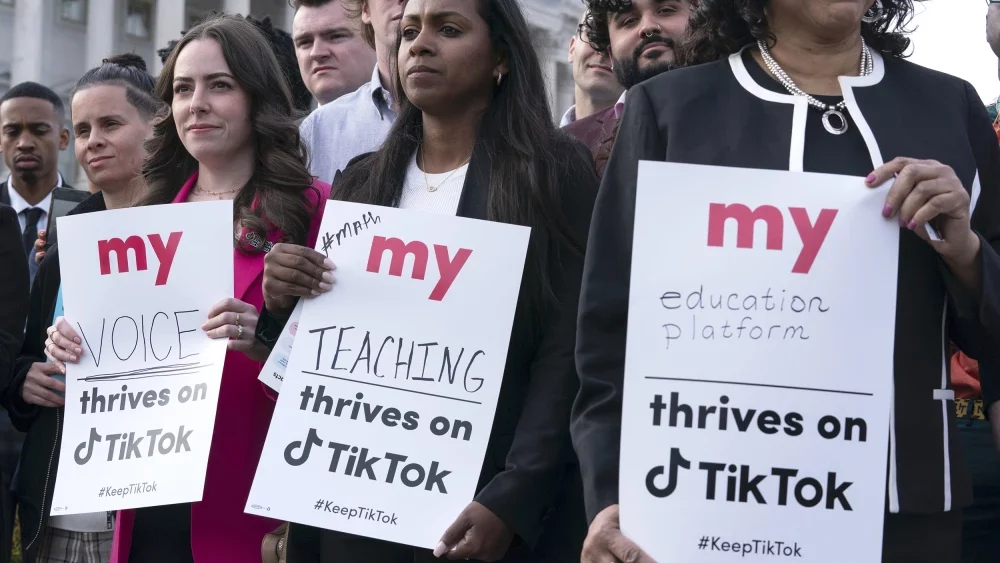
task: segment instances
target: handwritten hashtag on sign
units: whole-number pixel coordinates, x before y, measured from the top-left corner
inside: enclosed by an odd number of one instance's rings
[[[314,506],[315,511],[316,510],[322,510],[325,505],[326,501],[322,499],[318,500],[317,500]]]
[[[699,541],[698,548],[699,550],[703,550],[707,547],[709,542],[709,538],[707,536],[703,536]]]

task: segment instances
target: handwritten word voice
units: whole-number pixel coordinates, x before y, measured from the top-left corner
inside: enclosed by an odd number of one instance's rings
[[[185,335],[198,332],[203,314],[198,310],[187,310],[168,313],[162,312],[123,315],[113,318],[102,318],[99,325],[77,323],[80,334],[97,367],[101,366],[102,360],[108,356],[104,352],[109,349],[119,361],[125,362],[140,354],[144,362],[153,360],[163,362],[172,357],[181,360],[198,355],[198,353],[185,353],[184,348]]]
[[[696,289],[685,291],[667,290],[658,298],[661,306],[667,312],[663,326],[666,349],[679,340],[714,340],[727,341],[750,340],[809,340],[810,334],[804,321],[809,318],[815,318],[829,312],[831,306],[820,296],[797,295],[782,289],[767,288],[763,291],[742,292],[725,290],[709,291],[702,285]]]
[[[284,451],[284,459],[287,464],[294,467],[300,466],[307,462],[315,448],[325,448],[331,451],[328,471],[355,478],[382,481],[389,484],[401,484],[410,488],[418,488],[443,494],[448,493],[445,481],[452,471],[442,470],[438,461],[432,461],[428,464],[414,461],[409,456],[387,452],[378,456],[372,455],[373,450],[366,447],[323,440],[315,428],[310,428],[304,440],[293,441],[287,445]]]

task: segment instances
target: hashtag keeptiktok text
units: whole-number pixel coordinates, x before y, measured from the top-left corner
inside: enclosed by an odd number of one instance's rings
[[[389,514],[383,511],[364,507],[343,507],[335,504],[335,501],[320,499],[314,503],[314,510],[330,513],[342,515],[348,520],[358,518],[378,523],[396,526],[398,525],[396,513]]]
[[[148,493],[157,491],[157,484],[155,481],[151,483],[145,482],[132,484],[121,487],[114,487],[106,486],[101,488],[98,495],[99,498],[110,497],[124,497],[132,495]]]
[[[699,537],[697,549],[738,554],[742,557],[753,555],[802,558],[801,547],[795,542],[790,543],[783,541],[761,540],[737,541],[727,541],[718,536],[705,536]]]

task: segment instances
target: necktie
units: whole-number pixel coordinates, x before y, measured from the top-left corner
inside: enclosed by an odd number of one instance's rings
[[[33,282],[33,280],[37,266],[34,257],[34,244],[37,238],[38,233],[37,224],[39,220],[44,212],[41,208],[33,207],[22,211],[25,221],[25,226],[22,236],[22,240],[28,261],[30,277]]]

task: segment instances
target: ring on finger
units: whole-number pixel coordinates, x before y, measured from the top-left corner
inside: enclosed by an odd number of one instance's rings
[[[237,336],[237,340],[242,339],[244,333],[244,329],[243,326],[238,324],[237,326],[238,332]]]
[[[236,326],[240,328],[242,334],[242,327],[240,319],[240,315],[238,312],[236,315]]]

